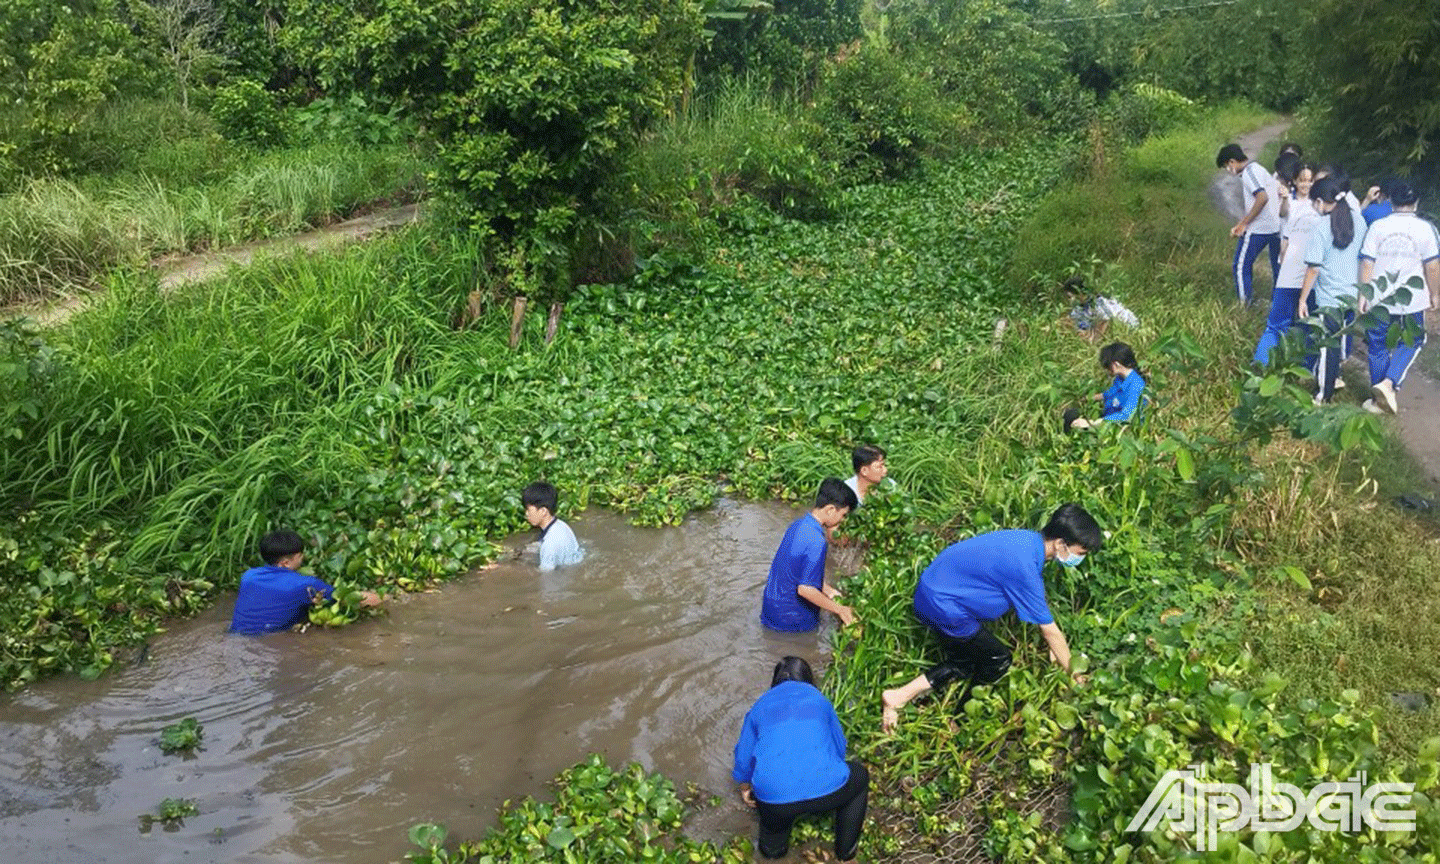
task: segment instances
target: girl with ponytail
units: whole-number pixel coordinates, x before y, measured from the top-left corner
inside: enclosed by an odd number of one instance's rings
[[[1311,230],[1305,253],[1306,270],[1296,311],[1297,318],[1306,319],[1317,306],[1320,322],[1330,336],[1353,321],[1353,302],[1357,296],[1358,254],[1367,228],[1357,209],[1352,206],[1342,184],[1333,177],[1325,177],[1315,181],[1310,191],[1310,200],[1315,210],[1321,217]],[[1317,402],[1328,402],[1333,394],[1340,363],[1345,355],[1342,347],[1321,347],[1315,361],[1318,389]],[[1346,300],[1351,301],[1352,309],[1341,308]]]

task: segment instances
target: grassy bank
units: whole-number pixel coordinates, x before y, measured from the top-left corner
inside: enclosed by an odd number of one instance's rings
[[[410,146],[399,144],[359,146],[349,143],[318,143],[257,153],[227,142],[213,134],[199,134],[159,147],[145,160],[114,172],[72,178],[22,179],[13,191],[0,197],[0,306],[91,288],[115,266],[141,264],[161,255],[216,249],[256,239],[290,234],[338,221],[371,206],[415,200],[422,190],[425,162]]]
[[[1413,523],[1375,517],[1376,504],[1346,481],[1349,461],[1309,442],[1245,438],[1231,420],[1259,319],[1236,314],[1228,298],[1229,241],[1204,196],[1216,140],[1264,119],[1231,109],[1127,155],[1076,143],[963,155],[912,180],[837,192],[830,219],[805,223],[755,209],[682,259],[651,256],[633,281],[576,289],[551,345],[540,313],[527,318],[519,350],[508,349],[509,308],[488,307],[467,323],[462,298],[493,266],[469,240],[418,229],[334,257],[285,261],[227,278],[202,295],[162,298],[150,282],[125,282],[49,338],[59,352],[31,365],[0,428],[19,437],[0,454],[5,503],[18,517],[0,540],[3,578],[24,588],[0,600],[6,683],[21,684],[45,669],[103,670],[113,648],[232,584],[264,526],[288,523],[313,537],[316,573],[386,590],[464,571],[490,554],[487,539],[521,526],[518,489],[538,476],[559,484],[567,507],[613,506],[649,523],[674,522],[727,487],[742,495],[802,498],[824,474],[844,474],[850,445],[883,443],[904,496],[865,509],[850,529],[871,545],[870,565],[849,586],[865,631],[841,633],[826,681],[855,747],[876,768],[875,822],[866,853],[880,860],[920,848],[1014,860],[1106,860],[1124,843],[1136,860],[1171,860],[1183,850],[1177,839],[1121,831],[1162,771],[1201,761],[1228,777],[1236,765],[1271,757],[1297,785],[1362,769],[1433,775],[1433,753],[1412,764],[1413,744],[1435,718],[1390,711],[1385,689],[1433,689],[1423,658],[1433,617],[1374,622],[1411,589],[1408,609],[1428,609],[1416,582],[1438,562]],[[1034,526],[1061,500],[1081,501],[1112,534],[1105,552],[1051,583],[1053,608],[1092,670],[1092,685],[1077,693],[1048,666],[1030,630],[1002,625],[1017,645],[1017,670],[955,718],[941,706],[918,707],[897,736],[880,736],[878,693],[923,669],[929,647],[907,608],[918,571],[948,539],[997,526]],[[1054,277],[1078,267],[1141,315],[1139,331],[1114,330],[1135,345],[1157,401],[1147,420],[1126,434],[1061,435],[1059,409],[1102,386],[1092,345],[1073,329]],[[1354,837],[1293,831],[1277,858],[1354,861]],[[1065,183],[1076,160],[1097,166],[1086,181]],[[1235,834],[1255,855],[1268,839]]]

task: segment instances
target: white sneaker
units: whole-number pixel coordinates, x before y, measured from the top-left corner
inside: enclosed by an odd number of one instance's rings
[[[1371,387],[1377,403],[1391,414],[1398,413],[1398,406],[1394,389],[1389,379],[1384,379]]]
[[[1365,410],[1373,414],[1382,414],[1386,412],[1383,409],[1377,405],[1374,399],[1368,399],[1363,402],[1361,407]]]

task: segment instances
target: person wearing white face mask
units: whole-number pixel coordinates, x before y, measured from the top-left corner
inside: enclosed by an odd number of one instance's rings
[[[886,730],[896,727],[900,709],[919,696],[961,680],[967,688],[960,701],[967,699],[969,686],[995,683],[1005,674],[1011,664],[1011,649],[982,626],[1014,609],[1019,620],[1038,625],[1054,662],[1069,672],[1072,664],[1069,643],[1048,608],[1042,574],[1045,563],[1053,560],[1068,568],[1078,566],[1088,553],[1100,551],[1105,536],[1094,518],[1080,506],[1069,502],[1056,510],[1041,531],[1011,530],[989,532],[955,543],[943,550],[921,575],[914,597],[915,615],[936,633],[946,659],[903,686],[883,691],[882,725]]]

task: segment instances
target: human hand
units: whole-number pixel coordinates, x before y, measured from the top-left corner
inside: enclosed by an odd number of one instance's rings
[[[1076,674],[1072,676],[1074,684],[1082,687],[1088,684],[1089,676],[1084,674]]]
[[[381,598],[376,592],[370,591],[363,591],[361,594],[360,605],[363,607],[371,607],[378,606],[381,602]]]
[[[1296,314],[1296,319],[1306,319],[1308,315],[1307,303],[1302,301],[1298,304]]]
[[[847,606],[839,605],[835,613],[844,626],[852,625],[855,621],[856,617],[852,609]]]
[[[1245,222],[1240,222],[1231,228],[1230,235],[1232,237],[1239,238],[1245,233],[1246,227]]]
[[[822,588],[822,592],[831,599],[836,599],[843,596],[842,592],[837,588],[826,583]]]
[[[753,795],[752,788],[749,784],[742,784],[740,787],[740,796],[747,807],[754,808],[757,806],[757,802]]]
[[[1379,197],[1382,190],[1378,185],[1372,185],[1368,190],[1362,202],[1362,206],[1375,202]]]

